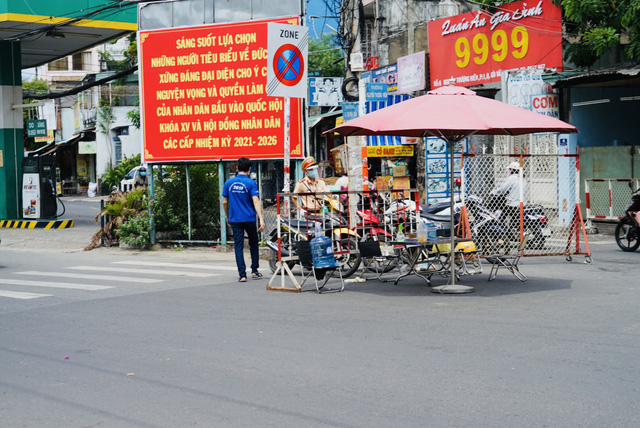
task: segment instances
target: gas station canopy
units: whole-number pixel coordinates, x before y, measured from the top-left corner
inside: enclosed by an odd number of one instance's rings
[[[63,2],[47,0],[20,1],[0,2],[0,40],[13,41],[20,41],[22,68],[29,68],[41,65],[119,37],[137,29],[137,1],[96,0],[68,0]]]

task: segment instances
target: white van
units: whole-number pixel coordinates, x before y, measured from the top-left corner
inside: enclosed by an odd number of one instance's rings
[[[140,175],[140,169],[144,169],[146,172],[146,168],[143,166],[136,166],[131,170],[127,173],[123,180],[120,181],[119,189],[124,192],[132,190],[137,179]],[[142,178],[146,183],[147,177]]]

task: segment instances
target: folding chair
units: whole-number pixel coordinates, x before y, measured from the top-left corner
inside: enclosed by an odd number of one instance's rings
[[[311,250],[310,242],[306,240],[297,241],[297,253],[301,266],[311,271],[308,275],[304,276],[304,269],[303,271],[304,281],[300,284],[301,288],[310,276],[313,276],[317,292],[321,293],[340,292],[344,290],[344,281],[340,267],[336,262],[336,265],[332,267],[322,268],[315,267],[313,262]],[[338,271],[339,277],[341,284],[341,288],[325,289],[324,288],[326,284],[336,270]],[[321,285],[319,285],[319,281],[323,281]]]
[[[391,265],[396,261],[396,265],[400,256],[399,254],[387,255],[382,254],[379,241],[363,241],[358,243],[358,247],[363,263],[362,262],[363,268],[361,276],[363,279],[367,270],[371,270],[372,266],[374,268],[377,275],[376,279],[380,279],[383,274],[391,271],[395,266]],[[366,258],[367,263],[363,262]]]
[[[526,282],[527,278],[519,269],[518,265],[521,255],[523,252],[530,235],[529,233],[525,233],[523,237],[522,241],[517,249],[517,253],[513,255],[508,254],[506,255],[497,255],[487,256],[486,260],[492,264],[492,267],[488,281],[493,281],[495,278],[499,269],[504,268],[508,270],[522,282]]]

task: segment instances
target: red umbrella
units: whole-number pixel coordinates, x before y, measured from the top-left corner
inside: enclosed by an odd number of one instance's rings
[[[493,99],[477,96],[475,92],[463,87],[445,86],[428,92],[424,95],[388,107],[345,122],[337,127],[324,133],[336,132],[344,136],[373,135],[394,135],[412,137],[421,137],[432,136],[441,138],[449,143],[451,161],[453,165],[453,144],[473,134],[498,135],[519,135],[540,132],[559,132],[566,133],[577,132],[577,128],[560,120],[522,109]],[[451,283],[442,287],[434,287],[435,290],[446,293],[461,293],[473,291],[473,287],[455,286],[455,265],[451,262]],[[453,232],[454,218],[454,174],[451,168],[450,181],[451,207],[451,223]],[[451,250],[455,249],[454,235],[451,233]]]
[[[327,132],[337,132],[343,136],[362,135],[394,135],[412,137],[436,136],[449,141],[458,141],[472,134],[503,135],[518,135],[539,132],[578,132],[575,127],[557,119],[522,109],[493,99],[477,96],[475,92],[463,87],[444,86],[419,97],[408,100],[345,122],[339,126]]]

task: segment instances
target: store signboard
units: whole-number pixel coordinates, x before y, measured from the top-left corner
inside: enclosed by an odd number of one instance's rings
[[[385,83],[366,83],[366,101],[373,102],[386,102],[387,100],[388,85]]]
[[[81,141],[79,142],[78,143],[78,154],[97,154],[96,141]]]
[[[387,84],[387,90],[389,93],[393,93],[397,92],[398,86],[397,82],[398,78],[398,68],[397,64],[393,64],[387,66],[374,69],[370,71],[362,73],[361,80],[366,83],[383,83]]]
[[[27,137],[43,137],[47,136],[47,127],[46,120],[26,120],[27,130]]]
[[[399,145],[401,146],[370,146],[366,147],[367,153],[367,157],[411,157],[414,153],[413,146]]]
[[[502,5],[492,13],[481,10],[432,21],[428,25],[429,64],[431,87],[435,88],[448,84],[452,78],[458,86],[468,86],[500,81],[502,70],[533,68],[555,68],[562,71],[562,25],[560,8],[553,4],[552,0],[541,0],[536,3],[521,1]]]
[[[358,102],[344,102],[346,103],[342,103],[342,108],[344,121],[346,121],[354,119],[358,117],[359,115],[359,106]]]
[[[44,136],[40,136],[34,137],[34,142],[46,142],[53,141],[54,139],[54,130],[47,130],[47,134]]]
[[[558,94],[538,94],[534,95],[531,95],[531,108],[534,112],[558,119],[559,119],[559,115]]]
[[[234,160],[242,156],[258,159],[282,159],[284,155],[284,138],[285,132],[284,101],[283,97],[268,97],[266,89],[268,22],[298,25],[298,17],[284,18],[145,31],[139,32],[139,40],[144,158],[146,162]],[[302,104],[299,98],[291,98],[290,156],[296,158],[303,157]],[[294,67],[294,72],[299,74],[302,69]]]

